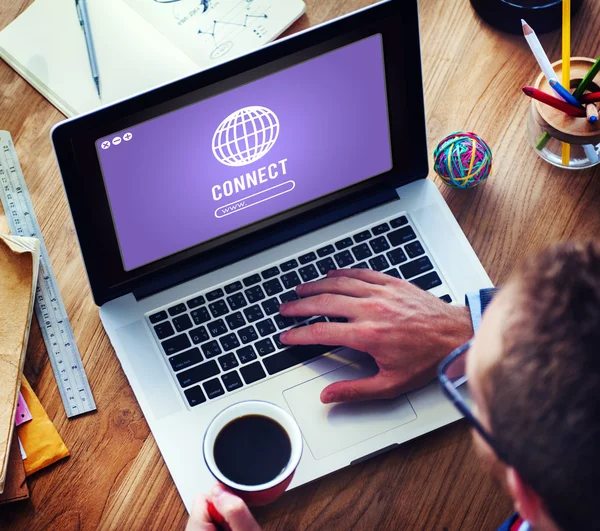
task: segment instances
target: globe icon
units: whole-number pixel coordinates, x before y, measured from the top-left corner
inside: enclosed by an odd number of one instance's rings
[[[238,110],[226,117],[216,129],[212,141],[212,148],[215,158],[224,165],[238,167],[250,164],[258,160],[267,154],[276,142],[279,132],[279,120],[273,111],[265,107],[259,106],[250,106]]]

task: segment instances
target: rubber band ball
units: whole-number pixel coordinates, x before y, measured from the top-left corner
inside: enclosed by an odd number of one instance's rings
[[[484,140],[474,133],[470,132],[454,132],[443,139],[434,150],[434,170],[447,186],[464,189],[471,188],[485,181],[492,173],[492,153],[490,148]]]

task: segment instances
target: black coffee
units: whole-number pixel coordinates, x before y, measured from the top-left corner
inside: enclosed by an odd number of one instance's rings
[[[214,446],[214,458],[217,466],[223,475],[238,484],[251,486],[264,484],[276,478],[286,467],[291,457],[291,442],[287,433],[282,426],[270,418],[260,415],[248,415],[236,419],[228,423],[217,436]]]

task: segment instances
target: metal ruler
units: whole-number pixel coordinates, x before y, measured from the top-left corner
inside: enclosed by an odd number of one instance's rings
[[[95,403],[59,290],[37,219],[34,212],[31,200],[10,134],[5,131],[0,131],[0,197],[10,229],[13,235],[34,237],[39,239],[41,248],[38,281],[36,290],[35,311],[40,327],[67,416],[70,418],[96,409]]]

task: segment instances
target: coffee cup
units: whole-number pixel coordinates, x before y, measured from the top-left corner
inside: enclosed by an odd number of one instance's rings
[[[269,504],[281,496],[291,482],[302,455],[303,441],[301,432],[293,417],[286,411],[274,404],[263,401],[243,401],[235,404],[221,411],[212,421],[206,431],[203,444],[203,454],[207,467],[216,479],[249,505],[257,506]]]

